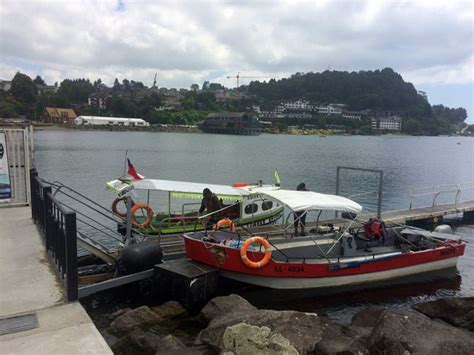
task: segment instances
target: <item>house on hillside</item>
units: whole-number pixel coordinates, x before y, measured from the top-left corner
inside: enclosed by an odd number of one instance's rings
[[[59,89],[60,88],[56,85],[46,85],[36,84],[36,86],[38,94],[52,93],[56,93]]]
[[[371,127],[376,130],[387,130],[400,131],[401,129],[402,120],[400,116],[396,115],[393,115],[389,116],[383,116],[373,117],[371,120]]]
[[[67,108],[60,108],[46,107],[41,117],[42,121],[48,123],[73,123],[77,116],[73,109]]]
[[[92,93],[88,98],[88,106],[104,110],[107,109],[110,104],[112,97],[111,90],[103,90],[101,91]]]

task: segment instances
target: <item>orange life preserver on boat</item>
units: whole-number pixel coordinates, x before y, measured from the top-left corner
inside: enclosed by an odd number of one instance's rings
[[[152,222],[154,215],[154,213],[151,207],[146,204],[138,203],[136,203],[131,209],[131,217],[133,225],[139,228],[145,228],[149,227]],[[147,216],[144,222],[140,223],[139,224],[137,220],[135,214],[138,210],[143,210],[141,209],[146,209]]]
[[[119,212],[117,208],[118,203],[122,201],[123,201],[126,206],[126,198],[124,197],[122,198],[116,198],[112,203],[111,209],[114,214],[124,218],[127,216],[127,212]]]
[[[271,258],[271,254],[270,243],[265,239],[261,237],[257,236],[248,239],[245,241],[240,251],[241,259],[245,265],[251,268],[259,268],[265,266],[269,262]],[[255,244],[253,243],[257,243],[263,246],[265,250],[265,254],[263,258],[259,261],[252,261],[248,259],[247,255],[247,251],[250,245]]]
[[[249,183],[247,182],[237,182],[232,185],[234,187],[244,187],[249,186]]]
[[[214,225],[214,230],[218,230],[223,227],[228,227],[230,232],[235,232],[236,230],[236,229],[235,225],[231,219],[227,218],[224,218],[220,220]]]

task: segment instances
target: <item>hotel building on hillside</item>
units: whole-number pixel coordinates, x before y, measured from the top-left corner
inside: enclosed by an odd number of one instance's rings
[[[401,129],[402,121],[401,117],[396,115],[391,115],[393,116],[373,117],[371,120],[371,127],[376,130],[387,130],[400,131]]]

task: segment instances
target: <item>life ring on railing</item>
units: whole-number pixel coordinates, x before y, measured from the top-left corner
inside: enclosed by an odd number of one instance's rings
[[[220,220],[214,225],[214,230],[220,230],[218,229],[228,227],[230,232],[235,232],[236,230],[236,229],[235,225],[231,219],[227,218],[224,218]]]
[[[139,228],[145,228],[149,227],[152,222],[154,215],[154,213],[151,207],[146,204],[138,203],[136,203],[131,209],[131,217],[133,225]],[[147,214],[145,221],[141,223],[138,223],[135,214],[138,210],[144,210],[142,209],[146,210],[146,214]]]
[[[117,206],[119,202],[123,201],[126,206],[126,198],[124,197],[122,198],[116,198],[112,203],[112,207],[111,205],[112,212],[116,215],[124,218],[127,217],[127,212],[122,212],[118,211]]]
[[[270,243],[265,239],[261,237],[257,236],[248,239],[245,241],[240,251],[241,261],[247,266],[251,268],[259,268],[265,266],[270,261],[272,253],[270,247]],[[252,261],[248,259],[247,255],[247,251],[250,245],[255,243],[259,243],[258,244],[262,245],[265,250],[265,254],[263,258],[259,261]]]

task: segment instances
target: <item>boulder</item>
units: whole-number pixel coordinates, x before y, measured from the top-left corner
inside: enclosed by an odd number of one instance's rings
[[[137,354],[150,355],[154,355],[156,351],[160,345],[162,337],[159,335],[151,333],[146,333],[140,329],[136,329],[119,339],[112,347],[112,349],[115,355],[132,355]]]
[[[112,321],[108,330],[112,334],[119,336],[125,335],[135,329],[140,328],[142,329],[150,326],[156,324],[163,319],[159,316],[148,307],[147,306],[143,306],[126,312],[122,314],[117,317]]]
[[[386,309],[381,314],[378,321],[373,330],[368,343],[370,353],[399,354],[412,353],[437,355],[454,354],[458,355],[465,354],[472,354],[472,349],[474,349],[474,337],[466,331],[461,330],[440,322],[436,322],[420,314],[400,309]]]
[[[257,310],[258,309],[243,298],[235,294],[232,294],[227,296],[216,297],[210,300],[207,304],[201,311],[200,315],[204,320],[208,322],[217,317],[231,313],[237,312],[238,313]]]
[[[331,322],[325,322],[323,325],[324,330],[321,341],[316,346],[315,354],[369,354],[368,350],[360,340],[366,340],[368,336],[367,332],[362,332],[358,329],[353,329],[349,327]],[[370,328],[360,328],[365,330]]]
[[[182,315],[186,313],[186,310],[182,307],[180,303],[176,301],[168,301],[159,306],[152,307],[151,309],[162,318],[168,318],[177,316]]]
[[[279,354],[298,355],[298,351],[291,344],[289,340],[285,338],[280,334],[276,333],[272,333],[271,329],[265,326],[260,327],[251,325],[244,323],[240,323],[229,327],[225,330],[222,341],[223,353],[230,352],[237,355],[254,354],[269,354],[267,355]]]
[[[215,351],[211,346],[205,345],[202,345],[198,346],[194,346],[166,352],[166,355],[216,355],[220,353]],[[159,352],[156,353],[159,354]],[[224,354],[222,353],[220,355]]]
[[[378,322],[379,318],[385,309],[384,307],[378,306],[374,306],[358,311],[352,318],[351,323],[353,326],[364,327],[368,327],[373,328]]]
[[[196,344],[208,344],[218,349],[223,349],[224,334],[227,328],[242,323],[252,326],[263,327],[268,327],[273,334],[278,334],[287,339],[290,343],[299,353],[304,354],[312,352],[318,342],[322,340],[322,335],[324,330],[321,321],[316,314],[291,311],[255,310],[245,312],[224,314],[215,318],[211,321],[206,329],[202,330],[197,339]]]
[[[438,318],[454,326],[465,328],[473,332],[474,332],[474,297],[467,297],[463,298],[445,298],[416,304],[411,307],[431,318]]]
[[[186,346],[177,338],[170,334],[160,339],[155,355],[164,355],[169,354],[172,352],[182,352],[183,349],[186,349]]]

